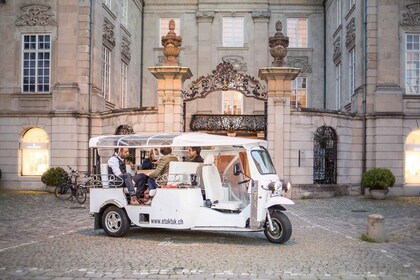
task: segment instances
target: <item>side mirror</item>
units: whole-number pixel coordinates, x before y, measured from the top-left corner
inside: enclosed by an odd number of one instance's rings
[[[242,169],[241,168],[240,163],[235,163],[233,173],[236,177],[237,176],[243,173]]]

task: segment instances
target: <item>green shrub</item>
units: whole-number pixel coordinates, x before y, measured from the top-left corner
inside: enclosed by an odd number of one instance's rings
[[[387,189],[395,184],[395,177],[389,168],[375,168],[370,170],[363,174],[361,183],[364,188],[377,189]]]
[[[53,168],[55,167],[51,168],[45,172],[43,174],[41,177],[41,181],[48,186],[57,186],[67,181],[68,175],[67,173],[63,168],[59,167]]]

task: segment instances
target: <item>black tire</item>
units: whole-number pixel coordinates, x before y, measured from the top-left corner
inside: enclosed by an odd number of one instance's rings
[[[271,231],[269,226],[268,219],[266,222],[266,226],[264,232],[266,237],[270,242],[280,244],[287,242],[290,238],[292,233],[292,227],[291,223],[289,219],[285,214],[280,211],[270,211],[270,214],[272,222],[274,229],[275,230]]]
[[[130,227],[130,223],[128,218],[124,210],[115,206],[109,206],[104,212],[102,216],[102,226],[107,235],[114,237],[121,237],[127,234]]]
[[[81,204],[83,204],[86,200],[87,196],[87,192],[86,188],[85,188],[81,186],[77,188],[76,193],[76,200]]]
[[[56,187],[54,193],[57,198],[61,200],[68,200],[71,198],[72,194],[72,189],[70,184],[66,183],[65,183]]]

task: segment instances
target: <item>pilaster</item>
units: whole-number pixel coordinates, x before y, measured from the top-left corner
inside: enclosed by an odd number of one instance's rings
[[[157,132],[181,132],[184,130],[183,119],[183,101],[181,95],[184,81],[192,77],[192,73],[188,67],[168,66],[162,66],[158,67],[148,67],[149,71],[153,74],[158,81],[157,89],[158,101],[158,125]]]

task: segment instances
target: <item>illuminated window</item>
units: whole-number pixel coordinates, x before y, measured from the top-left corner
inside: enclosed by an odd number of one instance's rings
[[[406,141],[405,150],[405,184],[419,184],[420,182],[420,129],[409,134]]]
[[[223,92],[223,114],[231,114],[238,115],[242,114],[243,108],[243,97],[242,93],[234,91],[225,91],[227,92]]]
[[[307,86],[307,79],[304,77],[297,77],[296,79],[291,81],[291,87],[292,93],[290,101],[290,106],[296,108],[306,107]]]
[[[289,38],[289,47],[292,48],[305,48],[308,46],[308,42],[307,35],[308,37],[307,26],[307,19],[305,18],[287,18],[287,35]]]
[[[20,143],[21,155],[21,172],[23,176],[39,176],[43,174],[49,167],[49,141],[47,133],[43,129],[37,128],[32,128],[26,132],[22,138]]]
[[[407,34],[406,37],[406,75],[405,79],[406,85],[406,94],[420,94],[420,34]]]
[[[160,18],[160,32],[158,40],[159,40],[159,45],[161,45],[161,40],[162,36],[166,36],[169,31],[169,21],[172,19],[173,19],[175,23],[175,27],[174,31],[177,36],[181,36],[180,23],[180,18],[164,18]]]
[[[26,93],[41,93],[50,91],[50,73],[51,51],[51,39],[50,35],[24,35],[23,37],[22,72],[22,91]]]
[[[244,45],[244,18],[242,17],[223,17],[223,47],[243,47]]]

